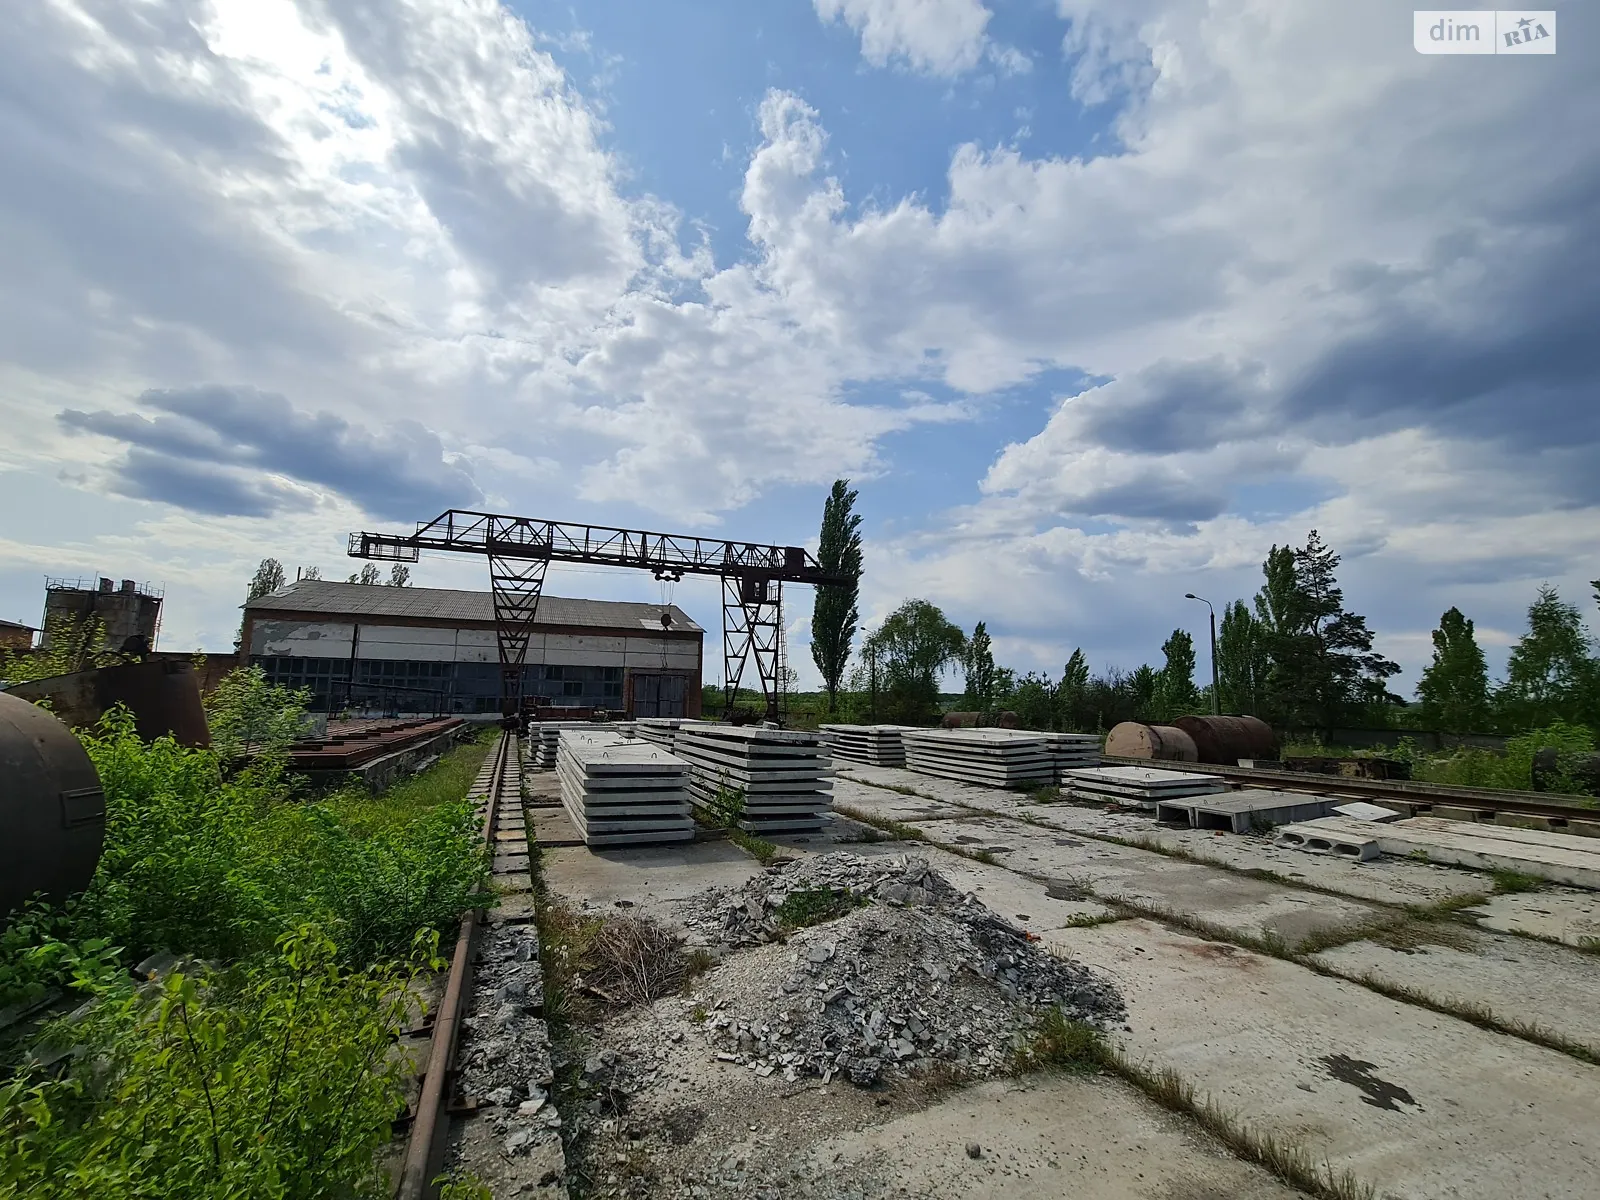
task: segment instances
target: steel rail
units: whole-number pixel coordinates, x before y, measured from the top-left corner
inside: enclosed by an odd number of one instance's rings
[[[416,1111],[412,1122],[396,1194],[397,1200],[424,1200],[437,1194],[432,1182],[442,1169],[445,1148],[446,1108],[449,1099],[448,1086],[454,1075],[462,1006],[472,957],[472,945],[483,910],[474,908],[463,917],[443,996],[433,1024],[433,1033]],[[517,752],[517,735],[505,731],[496,744],[484,815],[483,838],[492,854],[500,800],[508,764]]]
[[[1337,794],[1378,801],[1387,800],[1420,808],[1441,806],[1542,818],[1554,822],[1590,822],[1600,825],[1600,807],[1554,801],[1545,793],[1502,791],[1408,781],[1369,780],[1326,774],[1103,756],[1102,761],[1112,765],[1141,766],[1219,775],[1232,784],[1304,793]]]

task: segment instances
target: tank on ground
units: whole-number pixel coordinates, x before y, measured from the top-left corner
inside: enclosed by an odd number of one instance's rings
[[[1165,761],[1198,762],[1196,744],[1187,732],[1174,726],[1150,725],[1138,722],[1122,722],[1112,728],[1107,737],[1104,752],[1107,756]]]
[[[95,767],[67,725],[47,711],[13,695],[0,692],[0,825],[6,833],[0,845],[0,920],[37,891],[58,902],[88,886],[102,853],[105,822],[105,799]]]
[[[1178,717],[1171,723],[1189,735],[1197,749],[1197,762],[1235,766],[1241,758],[1274,760],[1278,750],[1278,739],[1269,724],[1253,716],[1225,716],[1198,715]]]

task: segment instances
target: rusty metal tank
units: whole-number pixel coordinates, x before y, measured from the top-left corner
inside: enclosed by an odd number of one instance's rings
[[[1166,761],[1194,762],[1198,760],[1196,745],[1189,735],[1181,729],[1173,726],[1150,725],[1137,722],[1122,722],[1112,728],[1107,737],[1104,752],[1107,756]]]
[[[8,693],[28,701],[49,700],[53,712],[73,728],[92,727],[102,715],[121,702],[132,712],[140,738],[148,742],[169,733],[181,745],[205,748],[211,743],[193,663],[182,659],[149,661],[83,671],[17,684]]]
[[[92,762],[68,726],[47,711],[8,693],[0,693],[0,918],[40,890],[55,901],[81,891],[90,883],[102,852],[106,813],[104,793]]]
[[[1252,716],[1226,716],[1197,715],[1176,718],[1171,724],[1187,733],[1194,743],[1198,754],[1197,762],[1233,766],[1242,758],[1275,759],[1278,748],[1278,739],[1269,724]]]

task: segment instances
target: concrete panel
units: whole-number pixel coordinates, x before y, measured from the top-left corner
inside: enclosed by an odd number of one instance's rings
[[[573,661],[569,655],[602,652],[621,654],[628,640],[622,637],[561,634],[547,634],[542,637],[545,652],[553,658],[562,661]]]
[[[696,648],[677,645],[669,646],[664,668],[660,643],[653,646],[646,642],[630,643],[625,652],[625,665],[636,670],[698,671],[700,664],[700,658]]]
[[[560,650],[535,659],[530,653],[529,662],[538,661],[553,665],[608,667],[620,668],[624,666],[624,657],[620,652],[616,653],[590,650]]]
[[[361,624],[361,639],[363,644],[369,641],[411,645],[439,646],[453,648],[456,642],[457,631],[449,628],[438,628],[368,624]]]
[[[256,620],[252,628],[250,654],[319,658],[349,658],[353,626],[347,623],[325,622]]]

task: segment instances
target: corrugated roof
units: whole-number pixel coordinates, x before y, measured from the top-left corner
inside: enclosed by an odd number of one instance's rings
[[[0,628],[20,630],[25,630],[31,632],[35,632],[36,628],[23,623],[0,619]]]
[[[489,592],[354,584],[321,580],[298,580],[273,593],[248,601],[243,607],[254,615],[277,611],[328,614],[332,616],[397,617],[446,622],[494,623],[492,596]],[[546,594],[539,600],[537,625],[590,627],[634,631],[644,628],[660,631],[662,605],[559,597]],[[705,632],[681,608],[668,605],[674,631]]]

